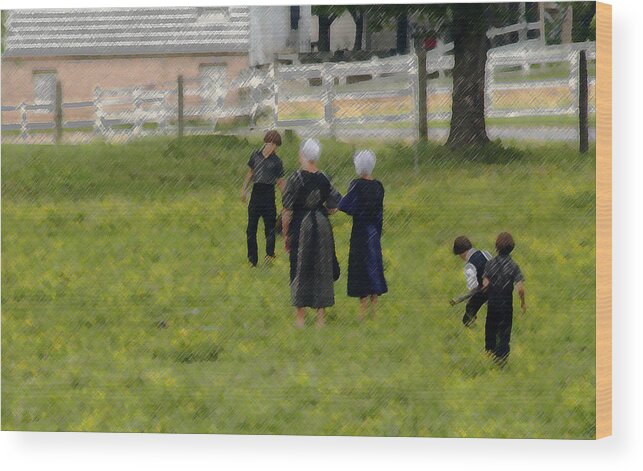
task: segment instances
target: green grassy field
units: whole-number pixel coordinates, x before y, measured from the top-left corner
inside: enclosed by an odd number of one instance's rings
[[[160,139],[117,145],[99,143],[79,146],[2,146],[2,427],[6,430],[43,430],[210,433],[379,435],[402,436],[593,438],[595,422],[595,223],[595,150],[586,156],[562,145],[500,149],[496,145],[476,155],[452,152],[432,144],[419,150],[419,169],[414,170],[414,149],[393,143],[368,143],[378,154],[377,176],[386,187],[383,251],[390,293],[381,299],[378,319],[361,324],[357,320],[357,301],[345,296],[350,219],[342,214],[332,216],[342,274],[327,327],[296,330],[289,296],[287,260],[279,238],[276,264],[251,270],[245,262],[245,207],[237,197],[248,154],[259,143],[224,137],[186,138],[182,146]],[[462,308],[449,308],[448,299],[464,290],[461,260],[450,253],[453,237],[466,232],[479,247],[491,249],[497,232],[511,230],[517,242],[514,256],[526,277],[528,314],[515,316],[510,363],[502,370],[483,355],[484,311],[471,331],[461,326]],[[343,193],[354,174],[350,160],[354,145],[323,141],[322,166]],[[288,172],[296,168],[296,143],[287,143],[279,150]]]

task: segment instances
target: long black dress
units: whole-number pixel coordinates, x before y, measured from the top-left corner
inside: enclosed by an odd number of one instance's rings
[[[381,242],[383,219],[383,207],[384,189],[382,184],[376,180],[356,179],[351,182],[347,193],[338,205],[338,209],[352,216],[353,222],[350,244],[348,272],[348,295],[352,297],[365,297],[371,295],[381,295],[388,291],[383,269]]]
[[[288,231],[290,242],[290,275],[292,304],[297,307],[325,308],[334,304],[333,274],[334,270],[335,248],[332,227],[328,218],[328,209],[335,209],[341,197],[324,174],[320,172],[315,173],[299,170],[289,177],[282,197],[284,209],[292,210],[293,214]]]

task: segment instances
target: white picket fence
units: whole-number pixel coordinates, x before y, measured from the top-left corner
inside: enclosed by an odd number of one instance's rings
[[[370,123],[405,122],[413,122],[417,120],[416,112],[394,113],[345,117],[337,114],[336,104],[341,101],[354,101],[357,108],[360,101],[410,98],[416,101],[417,93],[417,56],[410,54],[380,60],[376,58],[367,62],[329,63],[273,67],[272,73],[277,84],[274,100],[274,126],[279,127],[287,127],[310,126],[328,129],[332,135],[338,126]],[[295,119],[285,120],[279,118],[280,104],[298,102],[313,103],[318,100],[323,106],[323,115],[318,119]],[[378,79],[387,75],[400,77],[403,81],[399,88],[366,90],[362,89],[343,91],[337,85],[345,85],[349,77],[370,76],[377,83]],[[298,81],[304,84],[303,90],[298,93],[281,92],[283,88],[280,83]],[[304,86],[312,80],[321,80],[321,87]]]
[[[409,128],[417,129],[418,119],[417,99],[418,89],[417,56],[412,54],[384,59],[375,58],[366,62],[303,64],[277,67],[271,71],[276,80],[273,110],[273,126],[278,127],[302,127],[324,130],[333,135],[338,128],[359,125],[375,126],[390,123],[406,123]],[[490,118],[503,118],[578,115],[579,72],[579,51],[585,51],[588,62],[596,61],[595,42],[543,47],[537,41],[491,49],[488,54],[485,78],[485,115]],[[429,122],[450,120],[451,80],[429,80],[427,91],[429,109],[438,109],[428,114]],[[388,99],[410,100],[411,109],[405,112],[354,115],[349,117],[338,115],[339,104],[344,101],[344,109],[352,102],[355,110],[363,108],[362,103]],[[451,43],[427,54],[427,72],[444,77],[454,66],[454,56],[443,53],[453,48]],[[323,105],[323,115],[318,118],[282,119],[280,111],[284,104],[301,103],[311,104],[317,101]],[[546,66],[555,64],[567,65],[569,69],[568,77],[537,80],[529,79],[532,65]],[[529,106],[515,107],[502,105],[503,94],[510,94],[516,90],[528,95]],[[517,68],[520,73],[510,82],[498,80],[499,70]],[[299,81],[303,86],[295,93],[284,91],[284,82]],[[350,78],[369,75],[371,79],[351,87],[345,86]],[[548,106],[547,101],[539,98],[555,95],[556,106]],[[321,80],[321,87],[305,86],[313,79]],[[432,103],[445,101],[442,111]],[[589,77],[589,88],[595,87],[595,78]],[[590,100],[589,113],[595,112],[595,104]],[[390,76],[394,76],[395,87],[390,87]]]
[[[132,138],[146,135],[175,133],[178,126],[179,114],[179,86],[177,81],[134,87],[111,89],[96,88],[93,101],[96,112],[95,131],[100,135],[108,138],[120,134],[125,129]],[[223,82],[216,87],[204,82],[201,78],[187,78],[182,81],[183,104],[182,115],[187,133],[208,133],[213,131],[220,119],[243,116],[254,117],[260,107],[269,101],[274,92],[271,83],[267,80],[266,73],[255,69],[247,69],[231,82]],[[244,91],[248,93],[245,97],[239,95]]]
[[[391,126],[418,129],[418,75],[417,56],[413,54],[360,62],[283,65],[275,63],[266,69],[247,69],[231,82],[212,85],[195,76],[183,80],[183,110],[185,133],[212,133],[220,120],[233,117],[248,117],[251,126],[259,113],[271,115],[268,125],[281,128],[305,129],[310,132],[334,134],[338,128],[366,126],[374,128]],[[485,92],[485,113],[487,117],[498,118],[574,115],[578,113],[579,74],[578,69],[580,51],[585,50],[588,62],[596,60],[595,42],[542,47],[529,42],[491,49],[487,57]],[[65,128],[91,127],[96,134],[109,139],[117,135],[133,138],[151,134],[170,134],[178,132],[178,82],[171,82],[114,89],[96,89],[92,102],[63,103],[63,110],[76,107],[94,107],[94,121],[65,122]],[[450,119],[450,101],[452,86],[448,77],[429,81],[427,92],[429,107],[429,121]],[[2,111],[19,111],[20,123],[3,123],[3,130],[18,129],[25,140],[32,130],[51,127],[52,123],[28,122],[28,112],[53,113],[53,105],[32,105],[23,103],[16,106],[2,106]],[[445,53],[452,45],[443,46],[427,53],[427,73],[445,77],[454,65],[454,57]],[[569,77],[537,80],[530,79],[531,66],[542,66],[562,64],[569,68]],[[525,106],[512,106],[511,95],[517,91],[534,94]],[[510,68],[516,69],[512,81],[498,80],[498,76]],[[553,105],[547,105],[547,96],[558,96]],[[596,79],[590,78],[590,89]],[[595,110],[591,102],[590,113]]]

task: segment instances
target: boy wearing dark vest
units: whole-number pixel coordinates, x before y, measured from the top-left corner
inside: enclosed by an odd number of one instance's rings
[[[460,236],[455,239],[453,247],[453,253],[461,258],[465,261],[464,272],[468,292],[462,296],[450,300],[451,306],[468,299],[462,321],[465,326],[469,327],[475,322],[477,314],[480,309],[487,301],[487,295],[482,291],[483,281],[483,275],[487,261],[492,258],[489,252],[480,250],[473,248],[470,240],[465,236]]]
[[[248,207],[247,246],[248,261],[252,266],[256,266],[258,261],[257,232],[259,219],[263,217],[266,243],[266,261],[272,260],[275,256],[275,227],[277,217],[275,199],[275,185],[277,185],[282,194],[285,186],[283,163],[274,151],[282,144],[281,136],[275,129],[266,133],[264,137],[264,144],[262,148],[253,152],[248,162],[248,170],[241,191],[241,200],[245,203],[248,184],[253,181],[252,190]]]

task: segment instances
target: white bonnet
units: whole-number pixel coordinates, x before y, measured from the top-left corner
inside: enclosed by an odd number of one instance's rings
[[[359,175],[371,175],[375,166],[376,160],[376,156],[372,151],[368,150],[360,150],[355,153],[353,158],[356,172]]]
[[[303,142],[300,148],[300,153],[304,159],[311,162],[315,162],[319,160],[321,152],[321,146],[319,142],[315,139],[310,138]]]

